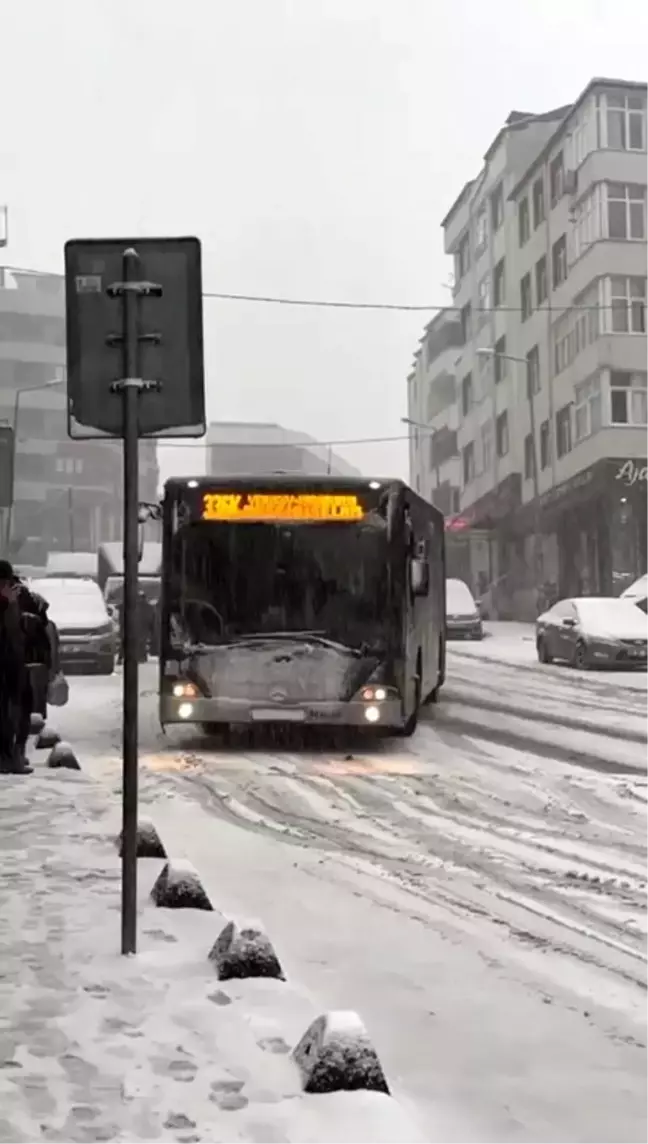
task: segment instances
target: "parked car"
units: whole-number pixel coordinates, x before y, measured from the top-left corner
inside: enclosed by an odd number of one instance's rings
[[[115,627],[110,617],[101,591],[96,583],[91,579],[49,577],[44,579],[30,581],[30,586],[47,600],[50,606],[49,615],[58,630],[60,663],[62,671],[76,668],[107,675],[114,671],[117,641]]]
[[[536,620],[536,643],[538,658],[542,663],[550,663],[554,660],[565,661],[575,667],[585,669],[597,666],[646,667],[648,643],[648,618],[630,600],[619,598],[592,597],[561,600]]]
[[[467,638],[480,641],[484,636],[483,623],[479,607],[466,583],[458,579],[447,579],[446,584],[446,628],[448,638]]]
[[[631,602],[645,613],[648,613],[648,573],[640,577],[622,593],[621,598]]]

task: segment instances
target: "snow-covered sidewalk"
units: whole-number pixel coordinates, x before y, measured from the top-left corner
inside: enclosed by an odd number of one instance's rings
[[[623,686],[634,691],[646,691],[648,684],[648,676],[645,670],[632,671],[602,670],[594,672],[578,671],[561,664],[545,665],[539,663],[535,643],[535,625],[530,623],[492,621],[484,624],[485,637],[483,641],[449,640],[448,649],[451,661],[453,657],[477,659],[489,663],[497,663],[528,667],[543,675],[562,677],[566,676],[570,680],[577,678],[587,680],[596,679],[606,681],[615,686]]]
[[[289,1051],[317,1014],[310,997],[290,983],[261,979],[220,983],[207,955],[226,920],[217,912],[155,909],[148,896],[162,863],[140,860],[139,954],[131,959],[119,956],[120,864],[114,842],[115,806],[106,806],[106,792],[81,773],[49,771],[39,765],[32,776],[0,780],[1,849],[0,886],[0,1141],[318,1141],[409,1141],[421,1138],[394,1100],[377,1093],[355,1092],[306,1097]]]

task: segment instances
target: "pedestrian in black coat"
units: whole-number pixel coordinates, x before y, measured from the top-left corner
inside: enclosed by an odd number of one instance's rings
[[[0,771],[26,774],[32,771],[24,755],[30,728],[31,716],[36,699],[39,707],[43,707],[43,697],[35,695],[32,680],[34,665],[42,665],[44,677],[49,672],[48,651],[50,644],[47,627],[47,603],[38,595],[29,591],[15,575],[10,563],[0,559]]]

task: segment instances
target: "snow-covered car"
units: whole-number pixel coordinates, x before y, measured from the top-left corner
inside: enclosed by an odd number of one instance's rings
[[[622,593],[621,598],[631,602],[645,613],[648,613],[648,573],[640,577]]]
[[[58,629],[59,639],[60,665],[63,670],[73,668],[84,669],[107,675],[113,673],[116,653],[116,633],[101,591],[96,583],[90,579],[49,577],[44,579],[30,581],[30,587],[46,599],[49,604],[49,616]]]
[[[458,579],[447,579],[446,584],[446,629],[448,638],[467,638],[480,641],[483,637],[483,623],[479,608],[468,586],[462,581]]]
[[[648,618],[628,599],[600,597],[585,597],[561,600],[536,620],[536,643],[538,658],[541,663],[550,663],[554,660],[560,660],[582,669],[591,668],[596,666],[646,667],[648,643]]]

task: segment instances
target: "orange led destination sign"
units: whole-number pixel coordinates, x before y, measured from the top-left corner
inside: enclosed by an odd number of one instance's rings
[[[305,494],[273,493],[210,493],[203,496],[202,519],[209,521],[270,521],[283,520],[334,521],[349,521],[362,520],[365,514],[362,505],[356,496],[344,494],[334,495],[313,493]]]

